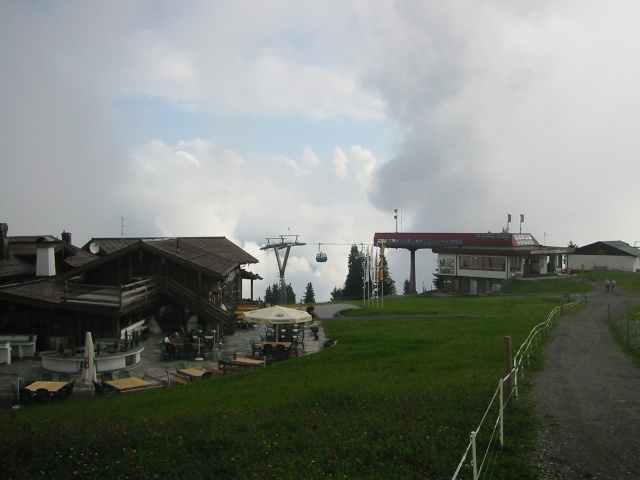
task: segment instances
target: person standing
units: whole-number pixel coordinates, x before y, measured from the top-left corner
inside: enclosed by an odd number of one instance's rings
[[[615,279],[611,281],[610,287],[612,294],[616,285],[616,281]]]
[[[607,278],[604,283],[605,287],[605,291],[608,293],[610,290],[610,282],[608,278]]]
[[[166,334],[160,343],[161,352],[160,357],[161,360],[164,361],[166,360],[166,344],[171,342],[170,341],[169,334]]]

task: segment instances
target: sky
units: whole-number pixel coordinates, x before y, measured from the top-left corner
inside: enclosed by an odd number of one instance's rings
[[[640,239],[635,213],[640,202],[637,161],[640,151],[640,2],[619,0],[449,1],[336,0],[204,1],[0,1],[0,221],[9,224],[9,236],[72,233],[72,242],[80,247],[94,237],[225,236],[260,260],[247,268],[265,279],[253,285],[256,298],[279,279],[274,249],[263,249],[268,239],[290,234],[305,246],[292,247],[284,276],[300,299],[310,281],[318,301],[328,301],[332,290],[345,284],[350,246],[366,249],[376,232],[499,232],[504,228],[533,234],[542,245],[584,245],[602,240],[622,240],[634,246]],[[387,249],[390,272],[400,292],[409,274],[409,252]],[[417,290],[430,289],[436,265],[432,252],[418,251]],[[318,251],[328,254],[327,263],[315,263]]]

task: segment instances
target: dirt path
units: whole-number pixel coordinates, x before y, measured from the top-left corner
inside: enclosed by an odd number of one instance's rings
[[[545,367],[535,378],[531,397],[542,427],[535,460],[542,470],[541,479],[548,480],[601,479],[640,480],[640,370],[612,339],[606,323],[609,302],[613,304],[614,315],[623,313],[629,304],[640,302],[639,298],[628,296],[620,292],[605,293],[603,285],[598,285],[598,291],[589,296],[590,307],[582,313],[561,318],[544,350]]]

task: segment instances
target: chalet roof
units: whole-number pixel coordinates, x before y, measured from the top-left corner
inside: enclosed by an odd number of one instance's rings
[[[257,259],[224,237],[179,237],[177,238],[95,238],[82,247],[85,251],[91,250],[106,261],[112,255],[126,254],[133,249],[140,248],[148,250],[189,267],[201,269],[205,273],[220,276],[224,276],[241,265],[251,263],[258,263]],[[91,268],[91,265],[85,264],[83,268]]]
[[[33,235],[29,236],[7,236],[10,247],[10,258],[7,260],[0,260],[0,282],[4,280],[9,280],[13,281],[22,278],[30,276],[35,276],[36,269],[37,247],[43,243],[53,245],[54,250],[58,259],[73,268],[87,263],[97,258],[88,252],[82,254],[78,248],[68,244],[54,236],[50,235]]]
[[[60,303],[64,295],[64,282],[58,278],[45,278],[31,281],[18,283],[0,287],[0,298],[19,298],[23,300],[27,299],[32,303]]]
[[[75,268],[80,267],[89,263],[99,258],[98,256],[90,252],[80,249],[78,249],[75,255],[65,258],[64,260],[70,267]]]
[[[259,275],[249,271],[242,269],[241,270],[241,274],[243,279],[252,280],[262,280],[263,278]]]
[[[257,259],[224,237],[188,237],[154,238],[138,237],[140,238],[94,238],[84,246],[82,250],[89,250],[90,245],[94,244],[98,246],[100,255],[107,255],[137,243],[142,242],[176,256],[200,263],[196,259],[208,253],[214,253],[233,261],[237,264],[259,263]]]
[[[633,247],[622,241],[600,241],[581,247],[575,249],[575,254],[580,255],[602,255],[625,256],[631,256],[640,257],[640,249]]]
[[[50,235],[37,235],[33,236],[9,236],[7,237],[9,241],[12,255],[23,257],[28,256],[37,256],[37,245],[44,242],[54,244],[56,245],[56,250],[64,248],[65,244],[59,239]]]
[[[35,265],[25,261],[20,258],[12,255],[8,260],[0,260],[0,283],[4,280],[13,279],[16,277],[22,277],[30,275],[35,275],[36,268]]]

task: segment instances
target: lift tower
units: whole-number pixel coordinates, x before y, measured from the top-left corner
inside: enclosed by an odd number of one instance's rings
[[[303,246],[307,244],[298,242],[298,235],[281,235],[278,237],[266,238],[268,244],[261,248],[261,250],[273,249],[275,253],[278,264],[280,281],[280,303],[281,305],[286,303],[286,291],[285,272],[287,261],[292,246]],[[284,255],[284,259],[281,260],[280,253],[281,249],[287,249]]]

